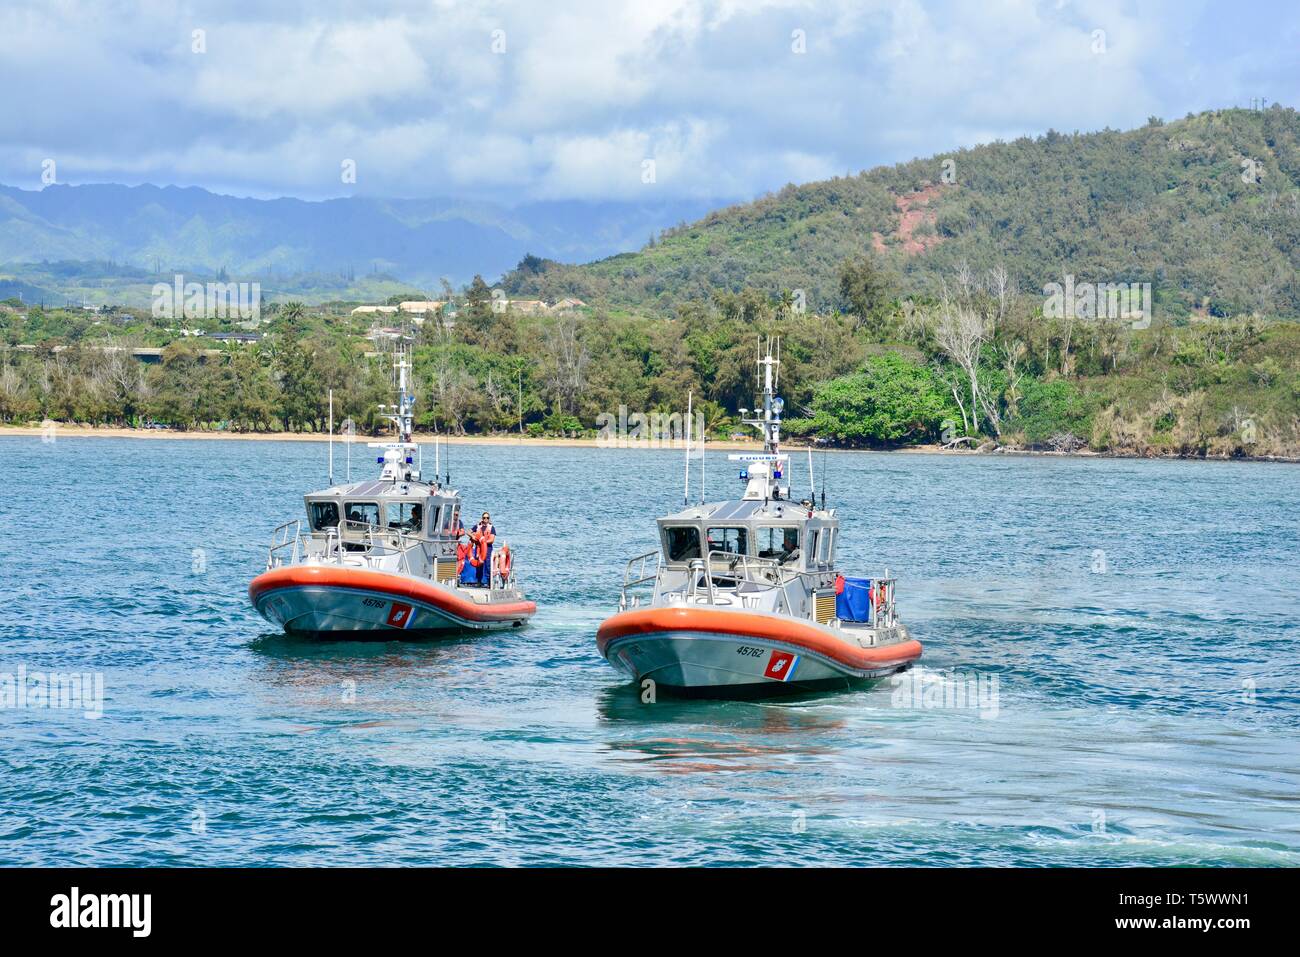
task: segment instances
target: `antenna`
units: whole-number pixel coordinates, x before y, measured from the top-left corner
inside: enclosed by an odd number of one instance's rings
[[[701,464],[700,495],[700,505],[704,504],[705,498],[705,493],[707,437],[707,429],[702,424],[701,433],[701,444],[700,448]]]
[[[692,426],[693,390],[688,393],[688,409],[685,434],[684,488],[683,505],[689,504],[689,473]]]
[[[808,465],[810,484],[810,492],[815,503],[816,493],[816,488],[813,465],[813,455],[812,444],[807,445],[808,459]]]
[[[440,438],[435,434],[434,438],[435,450],[435,471],[434,469],[435,480],[439,478],[440,474],[440,456],[439,452],[440,446]]]
[[[333,476],[333,440],[334,428],[333,397],[332,388],[329,391],[329,420],[328,461],[328,480],[330,488],[334,485]]]
[[[826,505],[826,492],[825,488],[826,482],[827,463],[826,456],[827,452],[824,449],[823,454],[822,490],[821,491],[821,508],[824,512]]]

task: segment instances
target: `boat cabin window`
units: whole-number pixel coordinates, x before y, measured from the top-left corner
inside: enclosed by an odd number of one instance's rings
[[[428,535],[433,536],[439,535],[442,525],[442,518],[443,506],[436,506],[430,514],[428,525]]]
[[[692,526],[671,526],[666,528],[667,557],[670,562],[677,562],[700,558],[700,545],[699,528]]]
[[[817,562],[818,550],[821,534],[821,529],[811,529],[808,537],[807,558],[807,563],[809,567],[815,566]]]
[[[710,551],[717,551],[732,554],[746,554],[748,549],[747,537],[747,529],[740,527],[714,527],[707,530],[708,547]]]
[[[423,505],[417,502],[388,502],[386,506],[386,523],[389,527],[408,532],[418,532],[422,529]]]
[[[351,501],[345,503],[345,516],[348,526],[355,530],[361,526],[374,526],[379,524],[379,507],[377,502],[359,502]]]
[[[792,557],[799,550],[799,527],[779,527],[769,526],[758,529],[757,536],[758,557],[778,560],[783,562]]]
[[[323,502],[310,502],[309,507],[309,517],[312,530],[318,532],[337,527],[339,523],[338,503],[331,501]]]
[[[834,552],[834,545],[837,531],[833,528],[825,531],[821,537],[822,552],[818,559],[824,563],[828,563],[832,561]]]
[[[460,524],[460,506],[458,502],[445,512],[446,524],[444,530],[446,534],[453,534]]]

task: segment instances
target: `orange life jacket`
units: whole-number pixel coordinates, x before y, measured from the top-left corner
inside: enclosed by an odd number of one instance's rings
[[[457,567],[457,574],[460,575],[463,571],[467,559],[471,553],[471,546],[469,543],[459,542],[456,549]]]
[[[490,547],[495,540],[495,535],[492,531],[490,525],[488,530],[480,531],[480,526],[475,526],[469,537],[476,547],[470,559],[472,565],[477,568],[482,565],[487,558]]]

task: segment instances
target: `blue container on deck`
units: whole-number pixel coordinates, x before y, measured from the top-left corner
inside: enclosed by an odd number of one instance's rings
[[[845,577],[843,591],[836,596],[836,615],[840,620],[867,623],[871,622],[871,592],[872,580],[867,578],[855,578]]]

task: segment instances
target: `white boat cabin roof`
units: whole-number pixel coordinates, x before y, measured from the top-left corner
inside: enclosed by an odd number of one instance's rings
[[[759,500],[742,499],[710,503],[703,503],[660,518],[660,522],[724,521],[729,522],[768,521],[799,522],[813,518],[827,520],[833,519],[834,510],[821,511],[812,506],[809,500],[799,501],[780,499],[763,501]]]
[[[331,499],[337,498],[400,499],[436,497],[446,499],[460,498],[457,490],[442,487],[437,483],[413,479],[408,481],[380,479],[348,484],[336,485],[326,489],[310,492],[304,497],[308,500]]]

